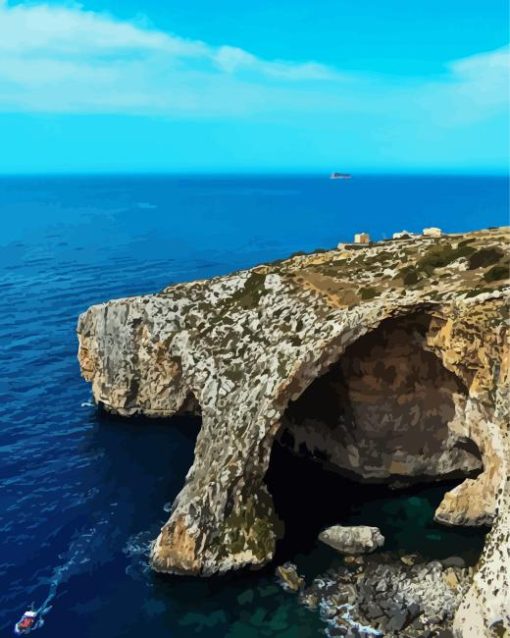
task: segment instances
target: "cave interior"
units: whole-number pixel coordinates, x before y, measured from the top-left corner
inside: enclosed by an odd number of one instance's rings
[[[383,549],[416,552],[432,558],[463,552],[468,562],[474,563],[483,545],[483,532],[479,529],[441,526],[433,520],[434,512],[445,493],[468,477],[475,477],[482,469],[481,455],[475,443],[460,432],[468,391],[460,379],[445,367],[439,357],[427,347],[427,335],[431,329],[431,316],[418,315],[388,319],[345,349],[336,362],[311,383],[296,400],[290,402],[282,417],[280,429],[272,447],[269,466],[265,480],[274,501],[276,514],[284,524],[285,531],[277,546],[277,559],[282,560],[298,552],[309,552],[315,546],[320,529],[335,524],[365,524],[379,526],[387,539]]]

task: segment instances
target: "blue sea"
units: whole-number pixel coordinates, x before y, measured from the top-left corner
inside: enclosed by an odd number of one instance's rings
[[[38,636],[85,638],[181,638],[198,635],[217,638],[302,637],[323,635],[324,627],[316,614],[299,606],[294,595],[283,592],[274,582],[274,565],[262,571],[205,580],[155,575],[146,567],[149,542],[156,536],[192,462],[195,437],[200,423],[184,418],[161,421],[108,419],[96,412],[76,361],[76,319],[89,305],[116,297],[155,292],[172,283],[209,277],[302,251],[331,247],[365,230],[378,240],[404,228],[413,232],[432,225],[451,232],[508,224],[508,179],[503,177],[355,176],[350,181],[333,181],[320,176],[224,177],[127,176],[85,177],[0,177],[0,311],[0,633],[9,636],[15,621],[32,601],[45,612]],[[393,549],[418,550],[433,558],[460,550],[473,562],[483,539],[478,532],[439,528],[430,519],[445,487],[426,487],[392,495],[378,488],[346,497],[340,513],[332,511],[330,497],[318,508],[317,490],[327,496],[338,478],[302,474],[289,460],[285,474],[272,469],[270,489],[283,490],[276,497],[295,519],[323,518],[380,523]],[[317,546],[309,528],[305,539],[295,535],[279,549],[279,557],[292,559],[309,578],[339,560],[332,549]]]

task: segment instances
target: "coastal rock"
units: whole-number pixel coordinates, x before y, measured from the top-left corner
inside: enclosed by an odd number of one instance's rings
[[[151,564],[158,571],[202,575],[267,564],[283,528],[264,480],[275,441],[301,455],[362,481],[417,481],[467,477],[458,487],[446,494],[436,513],[436,520],[449,525],[492,525],[472,586],[464,598],[455,625],[463,636],[489,636],[489,627],[508,623],[510,484],[508,316],[508,229],[494,229],[459,235],[389,241],[296,257],[225,276],[173,286],[155,295],[120,299],[91,307],[78,319],[79,359],[83,376],[91,383],[95,401],[107,411],[124,416],[168,417],[187,411],[202,417],[192,468],[152,551]]]
[[[397,555],[387,553],[380,555],[384,563],[375,555],[367,556],[362,574],[345,568],[331,569],[325,577],[319,577],[300,595],[300,600],[304,605],[309,599],[314,600],[321,610],[321,617],[328,626],[326,634],[331,637],[338,635],[369,636],[397,636],[401,638],[420,638],[427,635],[436,637],[441,632],[451,632],[454,615],[469,577],[467,569],[453,568],[443,569],[441,563],[434,561],[428,563],[419,558],[413,566],[404,566]],[[448,582],[454,573],[458,586],[453,590]],[[353,591],[347,600],[342,593],[348,588]],[[343,633],[337,634],[339,627],[343,629]]]
[[[286,591],[297,592],[303,588],[305,583],[304,578],[298,574],[296,566],[289,562],[288,562],[276,568],[276,574],[279,581],[282,586]]]
[[[363,526],[344,526],[336,525],[328,528],[321,532],[319,536],[319,540],[343,554],[362,554],[371,552],[384,544],[384,538],[380,531],[377,527]]]

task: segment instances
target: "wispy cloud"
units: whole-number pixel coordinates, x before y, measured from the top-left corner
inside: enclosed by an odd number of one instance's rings
[[[338,114],[383,111],[405,113],[408,107],[450,123],[469,121],[505,108],[510,54],[507,48],[449,62],[441,79],[413,78],[405,80],[389,77],[369,77],[342,71],[313,61],[267,60],[247,51],[227,44],[217,47],[152,28],[141,22],[121,21],[109,15],[87,11],[79,6],[61,6],[40,4],[12,5],[0,0],[0,110],[63,113],[118,113],[197,117],[232,116],[283,113]]]
[[[258,110],[267,99],[270,87],[263,87],[272,80],[291,83],[318,81],[339,81],[338,73],[321,64],[264,60],[244,50],[230,46],[212,47],[203,42],[190,40],[134,23],[117,20],[108,15],[86,11],[79,7],[74,8],[45,5],[22,5],[10,6],[5,2],[0,5],[0,108],[60,112],[137,112],[214,115],[223,111],[227,114]],[[281,90],[275,86],[272,91],[275,104],[282,100]]]
[[[479,54],[452,62],[449,67],[454,80],[453,89],[460,99],[464,98],[471,108],[464,114],[468,117],[472,116],[476,117],[482,114],[488,115],[497,110],[507,107],[509,99],[510,67],[510,47],[507,46],[498,50]]]

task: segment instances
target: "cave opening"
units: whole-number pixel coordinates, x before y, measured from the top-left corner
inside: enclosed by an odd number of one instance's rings
[[[438,356],[427,348],[426,337],[431,329],[431,317],[421,314],[400,318],[388,319],[347,348],[335,363],[309,385],[295,401],[290,402],[282,418],[280,429],[272,448],[266,483],[273,497],[277,516],[284,522],[285,532],[277,547],[276,561],[286,560],[298,553],[306,554],[316,548],[319,531],[330,525],[376,525],[387,539],[383,550],[418,553],[431,559],[461,553],[468,564],[476,562],[483,545],[484,530],[474,528],[446,527],[433,521],[434,512],[445,493],[468,477],[476,476],[482,469],[481,455],[475,443],[461,432],[468,390],[457,376],[445,368]]]

